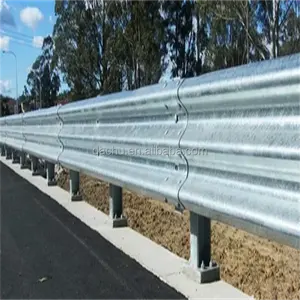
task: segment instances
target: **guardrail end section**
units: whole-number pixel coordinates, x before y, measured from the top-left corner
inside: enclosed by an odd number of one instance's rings
[[[195,281],[201,283],[209,283],[220,280],[220,268],[217,263],[212,261],[211,256],[211,221],[210,219],[192,212],[190,212],[190,259],[184,270],[187,276],[188,276]]]

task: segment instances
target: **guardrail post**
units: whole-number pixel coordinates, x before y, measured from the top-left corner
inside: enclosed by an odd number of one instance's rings
[[[12,153],[12,163],[15,164],[19,163],[19,158],[17,150],[14,150],[13,148]]]
[[[80,191],[79,189],[80,185],[80,181],[79,172],[71,170],[70,171],[70,189],[71,201],[80,201],[82,200],[82,196],[80,195]]]
[[[55,165],[53,163],[47,162],[46,161],[47,175],[47,180],[48,186],[54,186],[56,185],[55,174]]]
[[[5,146],[1,146],[1,156],[4,157],[5,155]]]
[[[11,159],[12,157],[11,148],[6,146],[5,149],[5,153],[6,159]]]
[[[26,156],[24,152],[22,150],[20,153],[20,167],[21,169],[25,169],[26,167]]]
[[[33,157],[35,156],[31,157],[31,168],[32,174],[33,176],[37,176],[39,175],[38,166],[38,161],[37,157]]]
[[[210,219],[192,212],[190,212],[190,259],[189,263],[193,270],[189,270],[192,274],[194,278],[196,274],[196,280],[202,283],[207,283],[219,280],[220,278],[220,271],[219,267],[216,263],[211,261],[211,221]]]
[[[109,215],[112,222],[112,227],[123,227],[127,226],[127,220],[123,215],[123,209],[122,192],[122,188],[118,186],[111,184],[109,184]]]

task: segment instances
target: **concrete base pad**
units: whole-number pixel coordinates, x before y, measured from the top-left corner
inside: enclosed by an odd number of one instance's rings
[[[197,269],[192,268],[192,266],[187,263],[187,264],[184,269],[184,273],[190,278],[196,282],[201,283],[211,283],[220,280],[220,267],[216,264],[215,264],[210,267],[199,268]]]
[[[0,157],[0,161],[9,167],[44,193],[48,195],[75,216],[106,239],[116,247],[120,249],[148,270],[189,299],[255,299],[247,295],[222,280],[205,284],[200,284],[193,279],[184,271],[187,266],[187,261],[171,252],[135,231],[129,227],[125,227],[117,229],[111,227],[111,219],[105,214],[89,204],[83,201],[79,202],[70,202],[70,193],[58,187],[47,187],[47,181],[40,177],[32,177],[30,170],[20,170],[20,168]]]

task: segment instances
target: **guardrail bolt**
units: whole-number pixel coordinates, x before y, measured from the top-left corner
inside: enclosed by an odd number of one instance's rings
[[[71,201],[82,201],[82,197],[80,193],[80,179],[79,172],[71,170],[70,171],[70,182],[69,180],[70,186],[70,191]]]
[[[189,260],[190,267],[186,268],[188,275],[192,275],[192,277],[196,277],[197,281],[201,283],[207,283],[219,280],[220,278],[220,269],[217,264],[213,264],[211,258],[211,221],[210,219],[190,211],[190,262]]]
[[[126,217],[123,216],[123,206],[122,191],[122,187],[117,186],[110,183],[109,188],[109,216],[112,223],[112,227],[114,228],[119,227],[123,227],[127,226],[127,221]]]
[[[175,123],[178,123],[179,118],[178,115],[179,114],[176,114],[174,115]]]

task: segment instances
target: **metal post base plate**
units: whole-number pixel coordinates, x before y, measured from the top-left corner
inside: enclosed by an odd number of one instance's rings
[[[184,273],[190,278],[194,281],[195,281],[202,284],[205,283],[209,283],[217,281],[221,280],[220,279],[220,266],[215,263],[214,263],[210,266],[202,268],[195,269],[189,264],[186,265],[184,269]]]
[[[122,217],[120,218],[110,219],[109,223],[111,224],[112,228],[128,227],[126,226],[128,226],[127,219],[128,218]]]
[[[50,180],[47,182],[48,186],[56,186],[57,184],[56,180]]]
[[[37,170],[32,172],[32,176],[40,176],[40,172]]]
[[[13,158],[12,163],[13,164],[19,164],[20,163],[20,159],[18,158]]]
[[[82,195],[78,194],[79,195],[72,195],[71,197],[71,201],[75,201],[73,202],[78,201],[82,201],[83,200]]]

